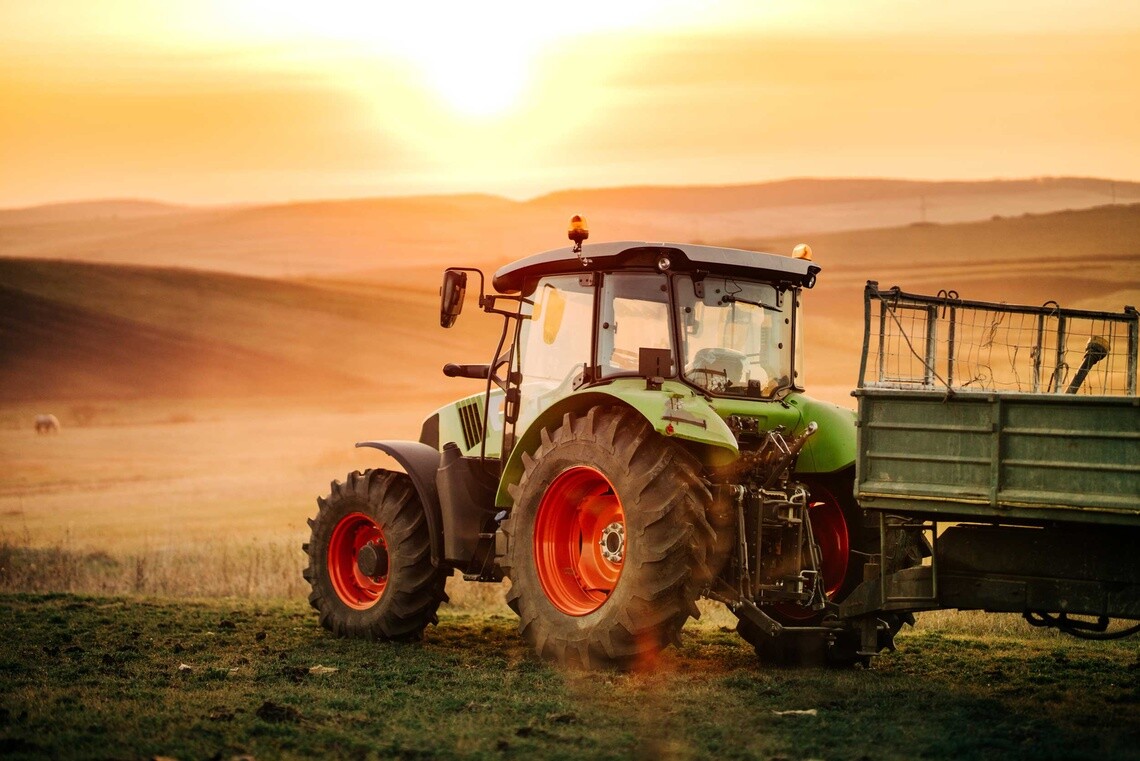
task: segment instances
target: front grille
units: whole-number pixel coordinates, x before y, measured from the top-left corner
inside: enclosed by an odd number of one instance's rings
[[[469,450],[480,443],[483,437],[481,404],[479,398],[461,403],[457,406],[464,437],[465,449]]]

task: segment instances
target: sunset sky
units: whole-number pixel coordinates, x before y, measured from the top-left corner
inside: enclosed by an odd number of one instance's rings
[[[1125,0],[1064,1],[747,0],[579,0],[575,2],[419,2],[139,0],[0,0],[0,207],[113,196],[199,203],[480,191],[524,198],[559,188],[615,185],[740,183],[792,177],[874,176],[945,179],[1078,175],[1140,181],[1140,2]]]

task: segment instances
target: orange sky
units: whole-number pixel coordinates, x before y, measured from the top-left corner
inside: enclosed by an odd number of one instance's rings
[[[1140,180],[1140,4],[1134,0],[913,2],[906,0],[793,0],[679,2],[675,0],[580,0],[562,7],[537,2],[465,3],[314,2],[149,0],[0,0],[0,207],[98,197],[141,197],[199,203],[471,191],[523,197],[568,187],[638,184],[738,183],[797,176],[879,176],[938,179],[1081,175]]]

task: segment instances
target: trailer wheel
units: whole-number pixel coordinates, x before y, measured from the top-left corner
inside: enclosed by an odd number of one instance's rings
[[[582,417],[568,414],[552,434],[544,429],[540,446],[524,459],[525,473],[511,491],[515,506],[501,528],[509,540],[504,568],[512,583],[506,601],[520,617],[520,632],[541,656],[570,666],[631,668],[676,640],[688,616],[699,617],[695,601],[711,575],[707,564],[714,534],[706,516],[713,497],[699,477],[700,463],[680,445],[657,434],[639,414],[628,410],[595,408]]]
[[[333,481],[329,497],[318,499],[319,513],[310,521],[311,539],[304,547],[310,562],[303,575],[311,585],[310,604],[319,612],[321,625],[338,636],[393,640],[418,640],[427,624],[436,622],[436,609],[447,598],[443,588],[448,573],[433,568],[430,558],[430,540],[425,515],[414,487],[406,474],[379,470],[351,473],[344,482]]]

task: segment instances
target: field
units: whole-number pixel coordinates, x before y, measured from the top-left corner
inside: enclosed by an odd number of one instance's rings
[[[498,615],[448,614],[420,643],[405,645],[336,640],[324,633],[301,603],[11,595],[0,597],[8,642],[0,657],[5,689],[0,699],[0,752],[7,758],[528,758],[777,759],[800,758],[895,759],[1053,758],[1060,759],[1140,758],[1140,659],[1134,646],[1091,646],[1047,636],[1011,637],[956,627],[926,627],[901,639],[899,651],[880,660],[876,669],[845,672],[763,670],[735,634],[714,622],[686,628],[681,648],[669,651],[649,670],[639,673],[564,673],[536,660],[514,632],[513,622]]]
[[[1064,205],[1094,207],[1105,189],[1093,181],[1038,186],[998,184],[971,195],[958,186],[805,184],[768,188],[590,191],[521,203],[474,197],[204,210],[133,203],[0,211],[0,605],[9,644],[0,651],[0,756],[103,758],[359,757],[840,758],[1140,758],[1140,648],[1135,639],[1097,646],[1030,629],[1017,618],[927,613],[870,672],[795,672],[766,668],[731,629],[733,618],[714,605],[648,673],[583,675],[558,671],[534,659],[518,637],[500,585],[448,584],[453,600],[423,643],[407,646],[339,641],[325,635],[306,606],[302,546],[318,495],[351,470],[393,465],[377,450],[352,448],[361,439],[417,438],[422,418],[440,404],[482,390],[481,382],[441,377],[442,363],[486,361],[500,324],[479,314],[471,298],[456,330],[438,328],[437,284],[443,263],[473,263],[491,270],[511,257],[562,244],[563,207],[589,198],[628,237],[711,238],[774,251],[789,251],[803,229],[825,271],[807,301],[807,381],[813,395],[850,407],[862,329],[862,283],[869,278],[919,291],[954,287],[965,297],[1117,310],[1140,301],[1140,204],[1053,212]],[[64,426],[58,435],[36,436],[31,419],[53,411]],[[922,190],[929,220],[913,225],[914,196]],[[638,224],[673,214],[668,225]]]

